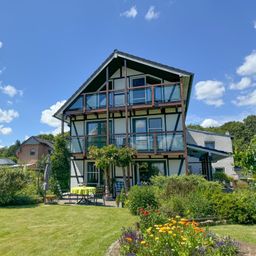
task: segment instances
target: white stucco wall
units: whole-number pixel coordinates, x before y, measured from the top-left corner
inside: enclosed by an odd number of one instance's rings
[[[216,142],[215,143],[215,149],[217,150],[224,151],[229,153],[233,153],[232,143],[232,139],[231,136],[227,135],[220,135],[212,133],[206,132],[197,131],[188,129],[187,138],[187,143],[189,144],[193,144],[205,147],[205,142],[212,141]],[[216,162],[212,163],[212,165],[213,169],[218,168],[224,168],[226,174],[233,177],[236,177],[236,174],[234,170],[234,160],[233,156],[230,156]],[[195,164],[191,164],[192,167],[194,171],[197,171],[197,165],[199,170],[201,168],[199,165]],[[196,158],[194,158],[189,157],[189,162],[194,162]]]

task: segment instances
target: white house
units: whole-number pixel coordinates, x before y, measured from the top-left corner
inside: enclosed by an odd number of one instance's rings
[[[88,79],[66,102],[55,114],[54,116],[62,121],[62,131],[65,121],[70,127],[70,146],[72,155],[71,164],[71,186],[75,186],[80,183],[91,185],[101,185],[104,181],[102,171],[95,168],[93,159],[88,159],[88,146],[95,145],[99,147],[110,144],[114,144],[118,147],[127,146],[135,148],[137,152],[136,157],[129,168],[129,178],[132,185],[148,180],[157,171],[161,175],[177,175],[189,173],[188,155],[197,156],[202,163],[202,173],[210,180],[212,176],[210,162],[230,156],[227,152],[222,153],[214,150],[210,156],[208,148],[199,148],[193,149],[193,145],[187,146],[187,136],[185,124],[186,115],[189,103],[193,77],[192,73],[145,59],[126,53],[115,50]],[[114,165],[111,171],[112,186],[122,181],[122,170]]]

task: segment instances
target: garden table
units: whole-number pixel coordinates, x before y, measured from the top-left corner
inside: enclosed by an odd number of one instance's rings
[[[91,203],[88,199],[89,197],[94,195],[96,192],[96,188],[94,187],[84,186],[80,186],[82,187],[75,187],[71,188],[71,192],[72,194],[81,195],[82,197],[77,203],[77,204],[81,204],[83,203],[87,204]]]

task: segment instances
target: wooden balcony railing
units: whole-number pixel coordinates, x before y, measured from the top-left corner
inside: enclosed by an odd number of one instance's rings
[[[139,153],[152,153],[156,154],[166,152],[179,152],[184,151],[183,132],[172,132],[134,133],[128,133],[128,146],[134,148]],[[88,135],[86,136],[70,136],[70,149],[71,153],[76,153],[87,154],[89,147],[93,145],[98,147],[102,147],[107,145],[107,135]],[[114,144],[118,147],[126,146],[126,134],[114,134],[110,136],[110,144]]]
[[[129,107],[135,107],[144,106],[151,107],[179,103],[181,100],[180,87],[180,83],[166,83],[162,84],[149,85],[129,88],[128,87],[127,96],[128,101],[127,103]],[[67,112],[92,112],[100,110],[106,110],[107,106],[107,94],[109,98],[108,104],[110,109],[119,109],[126,106],[126,102],[125,98],[126,90],[110,90],[108,91],[101,91],[86,93],[82,94],[73,105],[70,106]]]

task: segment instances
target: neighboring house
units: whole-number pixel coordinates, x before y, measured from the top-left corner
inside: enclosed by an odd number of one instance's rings
[[[11,166],[9,167],[16,165],[16,164],[13,160],[6,158],[0,158],[0,169],[2,167],[6,167]]]
[[[42,157],[47,155],[53,151],[53,144],[49,141],[40,138],[35,136],[32,136],[23,142],[20,146],[16,153],[16,154],[18,158],[18,163],[21,164],[32,165],[30,166],[36,167],[38,160],[42,159]]]
[[[64,121],[70,126],[70,149],[72,154],[71,163],[71,187],[81,183],[92,185],[103,184],[102,172],[95,168],[93,160],[88,159],[88,149],[90,145],[103,146],[109,144],[114,144],[119,147],[128,146],[137,149],[137,155],[130,167],[130,183],[135,184],[149,180],[150,176],[158,170],[159,174],[168,176],[188,173],[188,155],[189,151],[187,146],[185,120],[189,102],[193,77],[192,73],[115,50],[104,62],[88,79],[66,102],[55,114],[54,116],[62,121],[62,133],[64,129]],[[111,177],[114,182],[122,181],[122,172],[121,168],[114,166],[111,171]],[[198,150],[198,158],[207,153],[204,148]],[[201,159],[205,167],[211,159],[206,157]],[[211,180],[211,174],[208,169],[206,177]]]
[[[202,160],[207,153],[211,161],[211,166],[208,167],[212,169],[212,172],[225,172],[227,175],[236,179],[238,178],[238,176],[234,169],[234,159],[232,154],[233,152],[232,142],[232,138],[229,133],[223,134],[218,134],[206,131],[202,131],[190,129],[187,129],[187,142],[189,154],[189,160],[188,158],[189,165],[189,169],[191,173],[203,173],[204,169],[202,164]],[[201,155],[195,154],[204,148],[205,155]],[[193,155],[193,150],[196,152]]]

